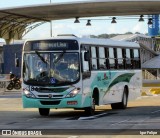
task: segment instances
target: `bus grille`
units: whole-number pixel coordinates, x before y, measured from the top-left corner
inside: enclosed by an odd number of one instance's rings
[[[52,98],[63,98],[63,95],[52,95],[51,99]],[[49,98],[49,96],[47,95],[38,95],[38,97],[43,98]]]
[[[69,88],[67,87],[65,88],[40,88],[36,91],[38,92],[43,93],[47,92],[45,93],[51,93],[49,92],[54,93],[52,92],[56,93],[60,93],[65,91]]]
[[[40,101],[42,105],[58,105],[60,103],[60,99],[59,101]]]

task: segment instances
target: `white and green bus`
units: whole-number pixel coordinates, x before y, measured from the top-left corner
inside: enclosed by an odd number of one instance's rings
[[[38,108],[40,115],[45,116],[49,115],[50,109],[53,108],[57,109],[60,108],[65,108],[84,109],[87,114],[93,115],[95,110],[95,105],[102,105],[111,104],[112,109],[126,109],[128,100],[133,100],[140,96],[140,92],[142,83],[141,73],[140,50],[139,44],[131,42],[125,42],[115,41],[107,39],[80,38],[73,36],[59,36],[51,39],[30,40],[26,41],[23,48],[22,72],[23,76],[23,93],[22,95],[24,108]]]

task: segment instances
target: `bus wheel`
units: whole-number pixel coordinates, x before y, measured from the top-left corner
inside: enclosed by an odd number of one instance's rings
[[[118,103],[115,103],[111,104],[112,109],[126,109],[128,101],[127,89],[125,88],[124,87],[123,97],[122,98],[122,102]]]
[[[86,107],[85,109],[85,113],[90,116],[93,115],[94,115],[95,109],[95,100],[96,99],[92,98],[92,103],[91,107]]]
[[[126,109],[128,101],[128,99],[127,88],[125,86],[123,94],[122,102],[119,103],[120,109]]]
[[[39,114],[42,116],[48,116],[50,111],[50,109],[48,108],[39,108]]]

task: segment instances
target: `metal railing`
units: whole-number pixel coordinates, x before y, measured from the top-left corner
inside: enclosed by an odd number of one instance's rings
[[[150,71],[144,70],[143,73],[143,79],[148,80],[156,80],[160,78],[156,76],[149,72]]]

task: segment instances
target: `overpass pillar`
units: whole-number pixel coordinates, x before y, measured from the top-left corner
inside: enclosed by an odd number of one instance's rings
[[[14,39],[5,39],[5,41],[7,45],[11,43],[13,40]]]
[[[23,39],[22,38],[22,33],[24,32],[17,33],[19,32],[12,31],[7,32],[2,38],[5,39],[6,43],[6,44],[10,44],[14,39],[17,40]]]

